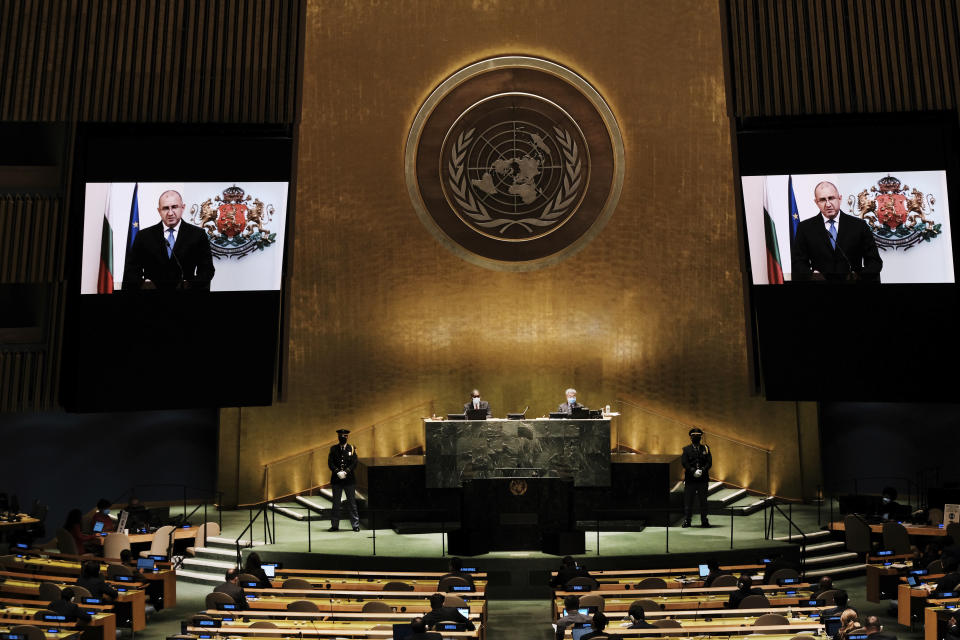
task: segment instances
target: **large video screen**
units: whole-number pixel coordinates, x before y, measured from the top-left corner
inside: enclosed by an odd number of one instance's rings
[[[955,282],[946,171],[886,171],[882,172],[742,176],[742,185],[752,283],[758,285],[777,284],[816,279],[817,273],[828,279],[832,276],[845,277],[851,273],[888,283],[951,283]],[[836,239],[830,236],[831,225],[836,227]]]
[[[265,291],[281,289],[288,188],[288,182],[219,181],[215,182],[87,182],[84,201],[83,240],[80,294],[107,294],[125,290],[191,288],[214,291]]]

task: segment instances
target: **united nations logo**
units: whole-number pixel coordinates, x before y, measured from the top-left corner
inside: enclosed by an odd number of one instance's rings
[[[525,494],[528,489],[528,485],[526,481],[521,479],[512,480],[509,485],[509,489],[512,495],[517,496],[521,496]]]
[[[195,204],[191,207],[191,222],[205,230],[210,241],[212,255],[217,258],[226,257],[235,257],[239,259],[257,250],[262,251],[276,242],[276,233],[271,232],[266,225],[270,223],[275,211],[273,204],[265,204],[258,199],[246,194],[242,188],[234,185],[223,190],[222,194],[208,199],[199,205]]]
[[[497,269],[525,270],[551,264],[581,248],[600,231],[616,205],[623,180],[623,145],[615,119],[603,99],[582,77],[559,65],[535,58],[505,57],[481,61],[451,76],[434,91],[421,108],[408,137],[405,160],[408,189],[418,215],[430,231],[455,253],[476,264]]]
[[[876,184],[848,198],[848,206],[866,222],[873,232],[877,246],[882,250],[893,249],[901,249],[906,250],[924,241],[929,242],[941,234],[941,225],[933,220],[936,197],[905,185],[897,178],[889,175],[878,180]]]

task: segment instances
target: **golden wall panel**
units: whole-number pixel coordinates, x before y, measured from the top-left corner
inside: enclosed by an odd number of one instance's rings
[[[544,415],[562,400],[565,387],[577,386],[581,400],[593,408],[625,399],[667,417],[652,419],[642,411],[624,412],[617,429],[620,441],[676,453],[686,441],[686,423],[769,451],[769,479],[731,459],[743,445],[723,445],[715,465],[720,478],[788,495],[799,495],[796,404],[767,402],[751,394],[724,74],[718,2],[556,1],[527,2],[414,0],[394,2],[314,2],[308,3],[293,261],[290,279],[288,386],[284,399],[273,407],[243,409],[238,449],[226,452],[244,472],[232,490],[239,502],[256,502],[266,495],[261,470],[266,463],[331,443],[339,425],[355,429],[361,456],[393,454],[422,442],[420,416],[459,410],[473,386],[479,387],[498,415],[530,405],[528,415]],[[501,53],[550,58],[589,79],[609,103],[622,129],[626,150],[626,178],[619,205],[605,228],[585,249],[559,264],[531,272],[495,272],[469,264],[444,249],[419,222],[405,191],[403,160],[404,139],[420,103],[438,83],[465,64]],[[307,472],[301,469],[271,480],[271,494],[288,489]],[[363,429],[393,415],[387,426]]]

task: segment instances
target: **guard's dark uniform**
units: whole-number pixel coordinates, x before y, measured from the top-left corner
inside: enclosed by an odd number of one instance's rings
[[[681,463],[685,471],[684,502],[684,526],[689,526],[692,518],[694,498],[698,498],[702,526],[709,526],[707,515],[707,497],[709,481],[708,472],[712,465],[712,455],[707,444],[692,443],[683,448],[682,453]],[[702,431],[691,430],[691,438],[698,431],[702,437]],[[694,474],[698,468],[702,471],[699,478]]]
[[[356,450],[352,445],[344,443],[332,446],[328,455],[328,466],[331,471],[332,506],[331,530],[337,530],[339,526],[341,499],[342,493],[345,493],[348,504],[350,520],[354,531],[359,531],[359,518],[357,509],[355,492],[356,482],[354,471],[358,462]],[[340,471],[346,471],[346,476],[342,479],[336,474]]]

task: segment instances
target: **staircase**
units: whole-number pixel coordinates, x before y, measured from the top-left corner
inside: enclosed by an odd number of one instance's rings
[[[731,486],[719,481],[711,481],[708,485],[708,512],[712,515],[729,515],[732,508],[735,516],[747,516],[762,510],[773,498],[768,496],[752,493],[747,489]],[[675,505],[682,511],[684,485],[683,481],[679,481],[671,488],[671,503]]]
[[[224,582],[224,575],[227,569],[236,568],[236,539],[209,536],[206,542],[206,547],[197,548],[195,557],[186,556],[180,568],[176,570],[178,580],[195,583],[217,585]],[[262,546],[264,542],[253,542],[253,546]],[[245,546],[251,543],[242,540],[241,544]]]
[[[291,501],[269,503],[268,507],[278,515],[297,521],[306,521],[310,512],[310,520],[330,520],[330,511],[332,507],[332,490],[328,487],[317,490],[316,495],[298,495]],[[356,495],[358,511],[366,508],[366,495],[358,489]],[[345,504],[340,515],[346,517]]]
[[[821,530],[810,533],[806,533],[806,546],[802,545],[799,535],[795,534],[792,538],[792,542],[801,544],[801,554],[804,560],[804,566],[808,580],[815,580],[822,576],[827,575],[835,579],[865,574],[865,566],[856,553],[847,551],[843,540],[832,540],[832,532],[825,530]],[[791,540],[788,536],[774,538],[785,543]]]

